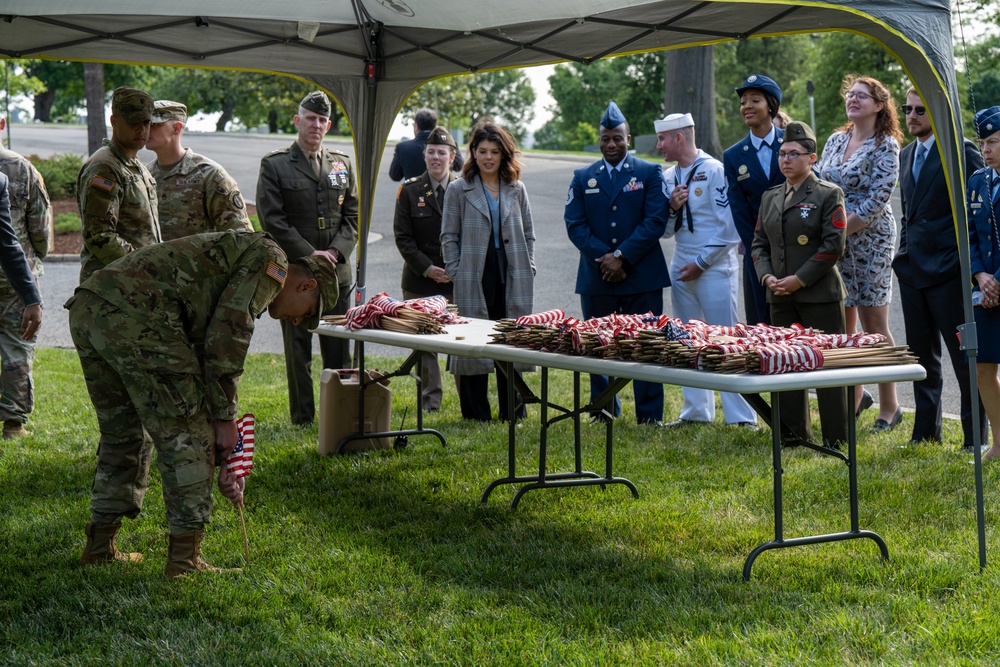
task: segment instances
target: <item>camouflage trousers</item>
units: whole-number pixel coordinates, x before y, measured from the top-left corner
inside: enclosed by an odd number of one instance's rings
[[[28,422],[28,415],[32,412],[34,403],[32,370],[33,369],[35,338],[28,341],[22,339],[20,329],[24,311],[24,307],[19,298],[15,296],[4,298],[0,295],[0,361],[0,415],[0,421]]]
[[[148,485],[150,461],[154,446],[157,452],[157,466],[161,475],[167,518],[171,534],[185,534],[202,529],[211,518],[215,451],[214,423],[208,408],[201,366],[194,350],[181,334],[167,335],[121,313],[119,309],[89,291],[81,291],[70,301],[70,329],[100,426],[100,435],[91,504],[92,522],[113,524],[123,516],[138,517]]]

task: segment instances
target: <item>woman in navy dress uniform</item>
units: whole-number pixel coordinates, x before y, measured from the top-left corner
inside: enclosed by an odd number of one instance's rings
[[[992,430],[992,446],[983,456],[983,461],[1000,457],[1000,380],[997,375],[1000,362],[1000,260],[1000,240],[997,221],[1000,216],[1000,113],[1000,106],[994,106],[977,112],[974,122],[979,137],[986,166],[973,174],[969,179],[967,189],[967,206],[971,270],[976,292],[980,295],[981,302],[974,310],[979,346],[977,362],[977,376],[980,396]]]

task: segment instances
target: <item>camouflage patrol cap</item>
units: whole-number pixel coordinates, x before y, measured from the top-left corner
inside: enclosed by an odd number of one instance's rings
[[[294,260],[298,263],[306,265],[311,271],[318,284],[320,298],[317,309],[316,314],[301,323],[308,329],[315,329],[318,325],[322,313],[326,310],[332,309],[336,304],[339,298],[339,283],[335,267],[329,259],[321,255],[311,255]]]
[[[300,107],[316,113],[328,118],[331,116],[332,105],[328,96],[321,91],[313,91],[306,95],[300,103]]]
[[[430,133],[425,142],[426,145],[447,145],[457,150],[457,145],[454,138],[446,128],[441,126],[437,126]]]
[[[186,122],[187,116],[187,106],[181,103],[168,100],[156,100],[154,104],[154,109],[151,122],[157,124],[172,121]]]
[[[136,124],[151,120],[154,103],[150,95],[144,91],[129,87],[119,87],[112,92],[112,114],[121,117],[126,123]]]

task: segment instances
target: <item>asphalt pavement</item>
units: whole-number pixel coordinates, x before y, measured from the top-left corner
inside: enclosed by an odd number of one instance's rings
[[[523,156],[524,167],[522,178],[528,190],[537,239],[535,249],[538,272],[535,282],[534,302],[536,312],[559,307],[572,316],[581,317],[579,298],[574,292],[578,253],[567,238],[562,216],[566,193],[573,169],[592,160],[577,156],[531,154]],[[397,184],[387,176],[393,148],[391,143],[383,155],[377,180],[371,228],[366,248],[368,253],[365,292],[367,297],[383,291],[397,297],[401,295],[399,284],[401,261],[393,240],[392,222]],[[185,133],[185,145],[220,162],[237,181],[247,201],[253,202],[260,159],[267,152],[289,146],[295,137],[288,135]],[[65,310],[61,307],[77,286],[79,265],[74,256],[65,261],[47,261],[40,285],[46,306],[44,322],[39,334],[39,347],[72,347]],[[59,153],[86,154],[86,133],[84,128],[23,125],[12,125],[11,148],[23,154],[46,157]],[[264,316],[259,322],[251,344],[250,352],[282,353],[279,323]],[[944,411],[954,416],[959,412],[959,393],[954,377],[945,361]],[[894,281],[894,300],[890,308],[890,326],[898,344],[905,343],[905,333],[898,298],[898,286]],[[912,388],[909,383],[897,386],[904,409],[913,407]],[[350,142],[328,139],[325,143],[352,156],[355,150]],[[367,346],[369,353],[396,356],[404,353],[398,348]],[[672,240],[664,240],[660,243],[667,258],[672,254]],[[665,312],[670,313],[670,291],[668,287],[664,299]],[[149,162],[155,155],[143,150],[139,158]],[[899,210],[898,190],[892,202],[897,215]]]

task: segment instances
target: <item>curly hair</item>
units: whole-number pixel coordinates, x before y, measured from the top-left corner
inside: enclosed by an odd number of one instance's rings
[[[875,101],[882,104],[882,108],[877,114],[875,122],[875,132],[876,144],[881,144],[885,137],[892,136],[900,145],[904,138],[899,124],[897,108],[894,100],[888,88],[875,78],[852,73],[845,76],[841,86],[841,94],[842,98],[856,83],[864,84]],[[846,124],[836,129],[835,132],[850,132],[854,126],[853,122],[849,120]]]
[[[479,167],[475,159],[476,148],[484,141],[494,142],[501,150],[501,163],[499,169],[500,180],[509,184],[519,180],[522,168],[522,164],[516,159],[519,152],[512,136],[502,128],[491,122],[486,122],[473,127],[468,147],[469,157],[464,164],[462,171],[463,178],[467,181],[471,181],[473,177],[478,176],[480,171]]]

